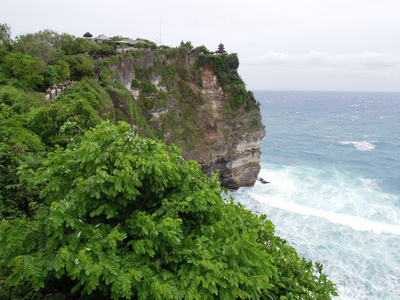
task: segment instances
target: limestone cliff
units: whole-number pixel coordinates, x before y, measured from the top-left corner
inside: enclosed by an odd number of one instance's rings
[[[164,140],[167,144],[174,143],[180,147],[184,158],[198,161],[207,175],[219,170],[221,182],[224,187],[235,189],[241,186],[249,186],[254,184],[257,179],[260,168],[260,145],[265,133],[261,120],[260,110],[251,92],[247,92],[244,88],[244,84],[237,73],[238,60],[236,54],[219,56],[205,55],[195,55],[181,50],[170,53],[166,51],[162,53],[150,52],[137,57],[133,57],[116,62],[111,62],[106,66],[115,72],[115,76],[131,93],[142,109],[147,118],[147,123],[155,134],[155,137]]]

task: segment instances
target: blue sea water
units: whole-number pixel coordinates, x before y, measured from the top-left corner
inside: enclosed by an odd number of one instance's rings
[[[266,214],[275,224],[277,235],[287,240],[289,244],[295,247],[300,255],[310,260],[321,262],[328,276],[337,286],[340,299],[400,299],[400,93],[357,92],[254,91],[256,98],[261,104],[261,111],[266,132],[262,145],[261,168],[260,176],[271,183],[265,185],[258,181],[254,187],[241,188],[231,194],[249,210]]]

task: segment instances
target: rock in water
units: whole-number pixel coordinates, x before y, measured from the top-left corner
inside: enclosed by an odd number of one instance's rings
[[[267,184],[271,182],[267,181],[264,179],[260,177],[259,176],[257,180],[261,182],[263,184]]]

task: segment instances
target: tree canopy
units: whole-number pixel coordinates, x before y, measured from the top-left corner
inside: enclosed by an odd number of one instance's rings
[[[328,299],[335,289],[323,274],[314,274],[312,264],[298,257],[295,251],[274,234],[274,225],[264,216],[258,216],[231,201],[223,201],[218,176],[207,177],[196,162],[183,160],[178,149],[153,140],[142,138],[135,134],[125,122],[117,126],[104,121],[77,143],[71,142],[66,149],[54,150],[40,168],[34,170],[26,166],[20,168],[22,179],[31,188],[40,189],[40,200],[30,204],[37,208],[35,218],[27,220],[2,221],[0,229],[1,266],[6,267],[4,285],[18,287],[22,290],[30,285],[34,290],[44,293],[52,290],[61,293],[100,295],[111,298],[166,299],[259,299],[263,298],[280,299],[299,299],[313,296],[319,299]],[[11,292],[12,297],[18,292]]]

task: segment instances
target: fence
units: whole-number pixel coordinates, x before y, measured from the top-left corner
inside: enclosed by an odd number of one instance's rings
[[[56,99],[67,87],[71,86],[76,82],[70,81],[67,82],[58,84],[58,86],[54,84],[53,86],[48,88],[46,91],[45,99],[48,100],[52,99]]]

